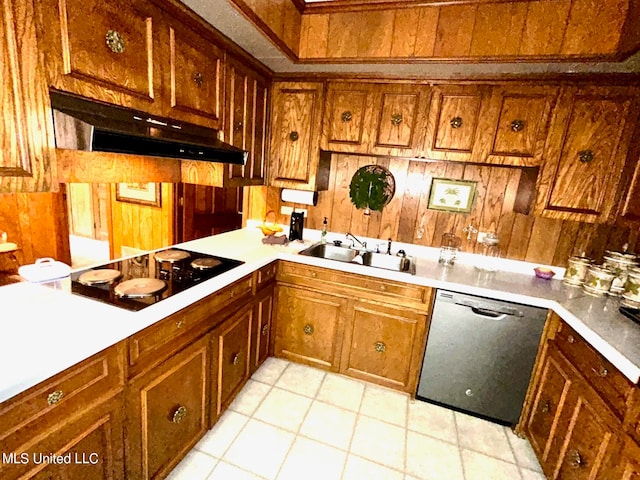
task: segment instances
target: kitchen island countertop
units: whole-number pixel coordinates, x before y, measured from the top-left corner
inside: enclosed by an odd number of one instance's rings
[[[552,309],[635,384],[640,377],[640,327],[618,312],[618,300],[614,298],[596,298],[584,294],[581,289],[566,286],[559,280],[541,280],[532,275],[533,265],[522,262],[505,261],[502,265],[506,269],[492,273],[481,272],[473,266],[473,255],[461,255],[460,261],[452,267],[443,267],[437,263],[437,249],[405,244],[394,244],[394,251],[401,247],[417,259],[415,275],[299,255],[299,251],[320,239],[318,231],[305,231],[305,242],[293,242],[286,246],[261,244],[261,231],[251,227],[176,245],[181,248],[245,261],[243,265],[137,312],[132,312],[42,285],[21,283],[0,287],[0,302],[2,306],[0,344],[0,403],[222,288],[276,259],[291,261],[392,280],[451,290]],[[331,234],[328,239],[345,237]]]

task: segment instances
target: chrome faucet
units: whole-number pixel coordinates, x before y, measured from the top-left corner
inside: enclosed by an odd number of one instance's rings
[[[360,248],[366,249],[367,245],[366,242],[361,241],[352,234],[348,232],[347,232],[345,236],[347,240],[351,239],[351,244],[350,248],[354,248],[356,243],[357,243],[362,247]]]

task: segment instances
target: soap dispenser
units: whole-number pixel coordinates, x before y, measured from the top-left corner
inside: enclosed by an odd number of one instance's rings
[[[323,243],[323,244],[327,242],[326,235],[327,237],[327,217],[324,217],[321,233],[321,243]]]

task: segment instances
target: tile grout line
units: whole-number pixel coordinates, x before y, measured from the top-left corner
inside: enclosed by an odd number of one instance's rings
[[[460,444],[460,433],[458,425],[458,419],[455,411],[452,411],[454,419],[454,426],[456,434],[456,440],[458,452],[462,473],[463,479],[468,480],[467,475],[465,470],[465,466],[462,452],[462,448]]]

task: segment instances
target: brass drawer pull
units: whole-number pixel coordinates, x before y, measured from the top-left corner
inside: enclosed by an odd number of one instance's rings
[[[374,347],[376,352],[380,353],[384,353],[386,351],[386,347],[385,343],[381,342],[375,342]]]
[[[186,407],[184,406],[179,406],[174,413],[172,417],[172,422],[176,424],[177,424],[181,423],[184,418],[186,417],[187,411]]]
[[[580,454],[577,450],[572,450],[568,452],[567,456],[568,462],[569,460],[569,465],[575,468],[579,468],[584,467],[585,463]]]
[[[181,329],[185,324],[186,323],[183,319],[176,321],[176,327],[177,329]]]
[[[234,298],[236,293],[235,290],[231,290],[229,296],[230,294],[230,298]]]
[[[573,335],[568,335],[567,339],[568,343],[572,344],[575,343],[575,339]]]
[[[311,335],[314,333],[314,329],[313,325],[309,324],[305,324],[303,328],[303,331],[305,335]]]
[[[387,289],[386,285],[381,285],[380,288],[381,291],[386,291]]]
[[[512,131],[514,132],[518,132],[522,131],[525,127],[525,122],[522,120],[515,120],[511,122],[510,126]]]
[[[196,72],[193,76],[193,79],[196,84],[199,88],[201,88],[204,82],[204,78],[202,74],[200,72]]]
[[[112,30],[108,30],[105,36],[106,44],[110,50],[114,53],[119,54],[124,53],[125,49],[125,42],[123,37],[118,31]]]
[[[596,372],[600,377],[604,377],[603,378],[608,376],[609,372],[607,368],[601,365],[600,365]]]
[[[551,410],[551,406],[549,401],[547,400],[546,399],[543,403],[541,408],[540,411],[545,414],[550,412]]]
[[[54,405],[56,404],[63,398],[64,394],[62,390],[55,390],[55,391],[49,394],[47,398],[47,403],[50,405]]]
[[[262,326],[261,333],[262,336],[266,336],[268,332],[269,328],[268,324],[266,324]]]
[[[238,364],[240,360],[240,353],[235,353],[237,354],[234,354],[231,361],[232,365],[238,365]]]
[[[316,278],[317,276],[317,272],[311,272],[311,276],[312,278]]]
[[[580,162],[585,163],[589,163],[593,161],[595,157],[595,155],[593,151],[589,150],[578,151],[579,160]]]
[[[403,115],[399,113],[396,113],[391,115],[391,121],[392,125],[397,126],[399,126],[403,121]]]
[[[234,132],[238,132],[242,130],[243,128],[243,122],[241,121],[236,121],[233,128]]]
[[[450,124],[453,129],[457,129],[461,127],[463,124],[463,119],[460,117],[454,117],[450,120]]]
[[[350,111],[344,111],[343,113],[342,111],[341,118],[342,122],[350,122],[352,119],[352,112]]]

